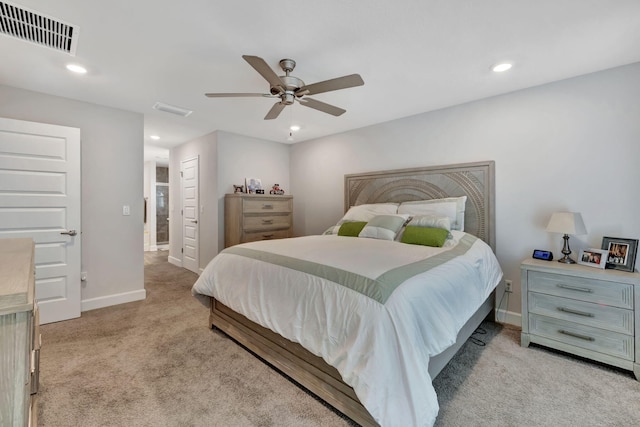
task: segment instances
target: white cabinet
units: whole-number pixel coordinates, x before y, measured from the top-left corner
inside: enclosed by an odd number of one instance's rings
[[[34,242],[30,239],[0,239],[0,426],[20,426],[37,425],[36,416],[35,394],[38,390],[39,355],[40,341],[38,312],[34,297],[35,288],[34,265]]]
[[[615,366],[633,371],[637,379],[640,379],[640,343],[637,338],[640,327],[640,274],[613,270],[602,270],[586,266],[530,259],[523,262],[521,266],[522,301],[522,323],[521,346],[526,347],[531,343],[535,343]]]

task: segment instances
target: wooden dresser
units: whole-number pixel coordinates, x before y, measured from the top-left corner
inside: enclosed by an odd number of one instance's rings
[[[586,266],[530,259],[523,262],[521,266],[522,301],[522,325],[521,344],[524,348],[531,343],[535,343],[622,368],[633,371],[636,379],[640,378],[640,274],[613,270],[603,270]]]
[[[0,426],[37,426],[36,416],[37,412],[35,396],[38,390],[39,355],[40,341],[38,312],[34,297],[35,292],[34,261],[34,244],[32,239],[0,239]]]
[[[293,223],[292,215],[293,205],[293,196],[287,195],[258,195],[242,193],[225,194],[225,209],[224,213],[225,229],[225,247],[252,241],[285,238],[292,237]]]

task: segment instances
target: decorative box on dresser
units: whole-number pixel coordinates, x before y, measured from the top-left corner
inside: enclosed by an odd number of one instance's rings
[[[32,239],[17,238],[15,239],[0,239],[0,426],[22,426],[37,425],[36,394],[38,390],[39,355],[40,343],[38,310],[35,301],[34,243]]]
[[[576,264],[564,264],[553,261],[529,259],[521,263],[522,305],[522,324],[521,345],[526,348],[531,342],[577,355],[586,358],[633,371],[636,379],[640,379],[640,279],[640,273],[608,269],[604,270]]]
[[[278,239],[292,237],[293,223],[292,217],[293,203],[293,195],[260,195],[241,193],[225,194],[225,209],[224,213],[225,229],[225,247],[231,246],[242,243],[260,240]]]

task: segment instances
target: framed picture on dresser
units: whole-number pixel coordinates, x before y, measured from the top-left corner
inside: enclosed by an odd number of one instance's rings
[[[578,263],[584,265],[604,269],[607,262],[608,256],[608,250],[593,249],[592,248],[588,249],[580,250],[580,254],[578,259]]]
[[[607,263],[605,267],[623,271],[633,272],[635,268],[635,262],[638,244],[638,239],[633,239],[609,237],[604,236],[602,243],[602,250],[608,250]]]

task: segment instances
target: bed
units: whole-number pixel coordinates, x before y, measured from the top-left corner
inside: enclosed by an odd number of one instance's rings
[[[211,261],[193,287],[193,294],[210,307],[209,325],[220,330],[350,418],[361,425],[432,425],[439,409],[431,382],[482,321],[493,313],[494,290],[503,275],[495,258],[494,201],[494,161],[461,164],[345,175],[345,214],[340,223],[322,235],[248,243],[227,248]],[[378,215],[363,224],[370,226],[382,217],[399,216],[406,218],[397,236],[403,235],[415,219],[432,219],[433,215],[416,215],[428,202],[435,201],[437,206],[458,207],[455,212],[447,209],[451,222],[443,248],[403,243],[386,237],[387,229],[374,227],[369,239],[335,234],[359,221],[349,221],[350,213],[373,207],[396,206],[396,214]],[[426,281],[430,290],[425,295]]]

